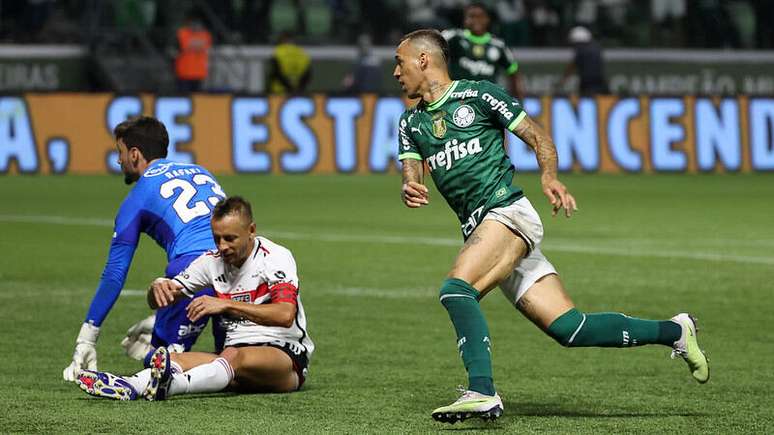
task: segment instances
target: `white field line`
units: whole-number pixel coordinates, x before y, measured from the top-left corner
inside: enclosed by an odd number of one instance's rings
[[[403,288],[395,289],[368,287],[324,287],[309,289],[316,295],[326,295],[350,297],[373,297],[387,299],[428,299],[437,298],[437,289],[427,288]],[[120,294],[121,297],[144,297],[146,294],[146,290],[128,289],[123,289]]]
[[[547,251],[635,257],[673,258],[717,262],[730,262],[752,264],[774,265],[774,257],[725,254],[719,252],[691,250],[675,250],[668,248],[622,248],[621,246],[631,245],[632,240],[626,239],[606,240],[618,246],[603,246],[589,239],[582,242],[553,239],[548,241],[542,245],[543,250]],[[416,245],[461,247],[461,240],[457,238],[425,237],[393,235],[320,234],[265,229],[263,232],[274,237],[292,240],[315,241],[342,243],[412,244]],[[64,217],[60,216],[18,215],[0,215],[0,222],[40,223],[62,225],[112,227],[113,221],[105,219]]]
[[[437,298],[437,289],[429,288],[397,288],[393,289],[370,287],[334,287],[322,286],[311,290],[316,295],[324,295],[350,297],[371,297],[385,299],[424,299],[431,300]],[[91,296],[93,290],[84,288],[57,288],[56,290],[46,289],[46,293],[48,297],[67,298],[77,295]],[[40,291],[19,293],[7,291],[0,291],[0,300],[13,299],[31,299],[39,296]],[[122,290],[119,297],[126,297],[130,298],[145,297],[147,290],[132,289],[128,288]],[[11,286],[15,288],[21,287],[34,288],[35,284],[26,284],[16,282]],[[6,284],[0,284],[0,289],[5,288]]]

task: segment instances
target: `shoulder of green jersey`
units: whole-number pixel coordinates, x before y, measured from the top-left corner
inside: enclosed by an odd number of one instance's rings
[[[520,116],[523,110],[516,100],[507,93],[502,87],[487,81],[482,80],[478,83],[482,86],[479,89],[479,99],[484,108],[488,109],[492,112],[500,115],[509,123],[508,128],[514,128],[524,118]]]
[[[447,41],[455,37],[459,37],[463,36],[463,31],[460,29],[446,29],[441,32],[442,35]]]
[[[401,118],[407,118],[409,119],[415,115],[417,111],[417,104],[413,104],[405,109],[401,115]]]
[[[493,36],[492,37],[490,41],[490,44],[499,48],[505,48],[506,46],[504,41],[503,40]]]

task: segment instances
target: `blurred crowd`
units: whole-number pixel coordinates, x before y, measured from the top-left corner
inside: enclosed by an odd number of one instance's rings
[[[158,46],[173,45],[177,32],[190,10],[197,10],[216,43],[245,44],[268,44],[276,42],[282,32],[292,32],[303,45],[355,45],[360,35],[369,34],[374,45],[392,45],[405,33],[420,27],[450,28],[461,26],[463,8],[470,0],[137,0],[0,0],[0,43],[88,43],[103,32],[115,29],[143,32]],[[774,49],[774,30],[766,21],[774,15],[774,1],[766,0],[489,0],[481,2],[492,12],[494,31],[510,46],[566,46],[566,35],[573,26],[582,25],[591,30],[605,47],[660,47]]]

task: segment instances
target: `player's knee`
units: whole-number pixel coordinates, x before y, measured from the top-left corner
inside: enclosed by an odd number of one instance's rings
[[[573,347],[573,340],[582,327],[585,320],[585,315],[581,312],[574,308],[572,308],[560,316],[548,327],[547,334],[564,347]]]
[[[227,347],[220,353],[220,357],[224,359],[233,367],[237,366],[240,358],[240,354],[237,348],[231,347]]]
[[[479,292],[469,284],[463,280],[455,278],[447,278],[442,284],[439,293],[440,302],[445,306],[452,300],[459,300],[459,298],[478,300]]]

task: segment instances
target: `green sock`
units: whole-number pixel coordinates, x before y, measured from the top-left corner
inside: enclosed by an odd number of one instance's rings
[[[469,389],[487,395],[495,395],[495,390],[492,377],[490,342],[488,327],[478,302],[479,292],[463,280],[451,278],[444,281],[440,290],[440,301],[446,309],[455,328],[459,350],[469,377]]]
[[[663,321],[647,320],[630,317],[620,313],[583,313],[574,308],[562,315],[549,326],[548,334],[564,346],[571,347],[627,347],[651,344],[661,344],[671,347],[681,336],[682,330],[681,326],[670,320]]]

